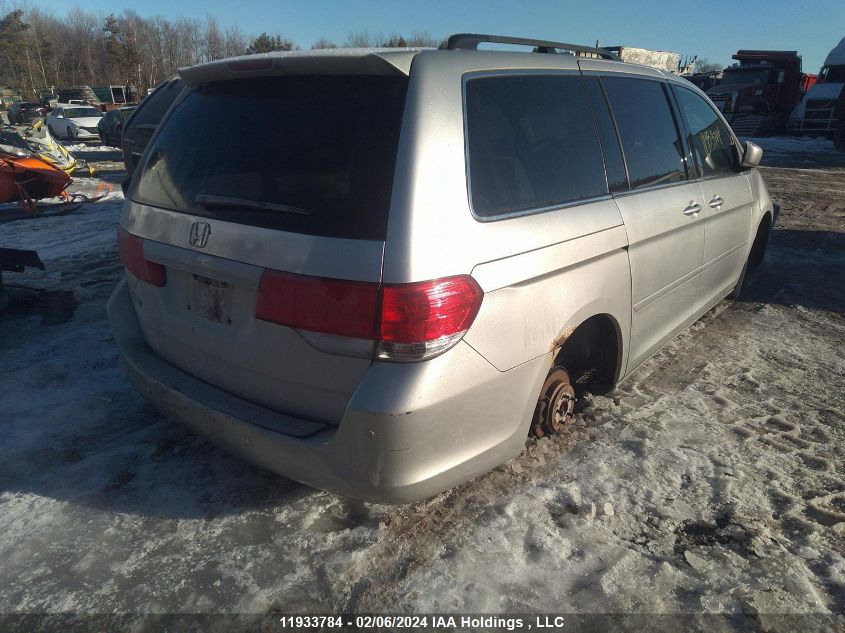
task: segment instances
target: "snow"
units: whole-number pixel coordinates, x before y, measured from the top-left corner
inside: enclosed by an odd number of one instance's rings
[[[740,142],[751,141],[763,149],[762,165],[767,166],[802,167],[845,167],[845,153],[837,151],[834,147],[832,140],[824,137],[739,137]]]
[[[91,145],[84,143],[74,143],[76,144],[63,143],[63,144],[67,150],[73,153],[83,152],[118,152],[121,151],[117,148],[105,145]]]
[[[740,141],[752,141],[763,149],[764,153],[789,154],[793,156],[805,154],[814,156],[818,154],[836,156],[840,154],[834,147],[832,140],[822,137],[740,137]]]
[[[841,283],[845,269],[845,169],[770,169],[763,172],[784,209],[762,268],[747,277],[744,301],[723,302],[673,341],[612,394],[584,398],[577,423],[566,434],[531,442],[517,459],[458,488],[421,503],[397,508],[362,503],[311,489],[260,470],[225,453],[158,414],[132,387],[121,370],[105,315],[104,304],[122,272],[114,249],[121,194],[66,216],[0,223],[0,245],[38,249],[48,269],[5,278],[46,290],[38,299],[25,290],[11,288],[13,303],[0,322],[0,612],[216,613],[440,611],[506,613],[728,614],[717,630],[788,630],[791,613],[805,630],[820,616],[845,613],[845,395],[845,289]],[[827,143],[812,139],[758,139],[768,154],[817,159],[829,151]],[[80,178],[70,189],[92,188],[96,181]]]

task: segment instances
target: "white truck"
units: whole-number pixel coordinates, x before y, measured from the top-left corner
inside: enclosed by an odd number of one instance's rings
[[[825,136],[833,139],[838,150],[845,151],[845,36],[837,46],[832,49],[826,58],[818,77],[818,82],[809,89],[800,103],[795,107],[790,116],[787,127],[788,131],[795,134]]]

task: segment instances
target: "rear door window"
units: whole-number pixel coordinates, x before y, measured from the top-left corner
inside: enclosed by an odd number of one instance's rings
[[[486,217],[545,208],[608,194],[604,163],[592,113],[579,75],[524,75],[516,74],[473,78],[466,82],[466,120],[468,171],[472,209],[477,216]]]
[[[672,86],[686,124],[689,142],[698,173],[704,177],[716,177],[735,174],[736,152],[731,134],[707,100],[690,90],[677,86]]]
[[[625,156],[631,188],[635,189],[684,181],[687,177],[684,158],[685,153],[663,81],[646,79],[611,76],[602,79],[618,128]]]
[[[223,220],[313,235],[384,240],[407,82],[407,76],[371,76],[349,75],[270,77],[212,83],[195,88],[172,111],[150,150],[131,196],[137,202]]]

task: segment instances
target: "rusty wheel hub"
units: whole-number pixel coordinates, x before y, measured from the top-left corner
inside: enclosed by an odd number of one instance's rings
[[[575,393],[570,380],[568,372],[562,367],[554,367],[550,372],[543,386],[535,411],[532,427],[533,434],[537,437],[541,437],[559,432],[573,416],[576,400]]]

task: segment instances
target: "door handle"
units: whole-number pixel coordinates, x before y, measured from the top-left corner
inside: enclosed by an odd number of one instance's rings
[[[698,204],[691,201],[689,206],[686,207],[683,211],[684,215],[690,216],[699,213],[702,209],[701,205]]]
[[[708,206],[712,208],[717,208],[721,206],[724,202],[722,198],[717,195],[708,203]]]

